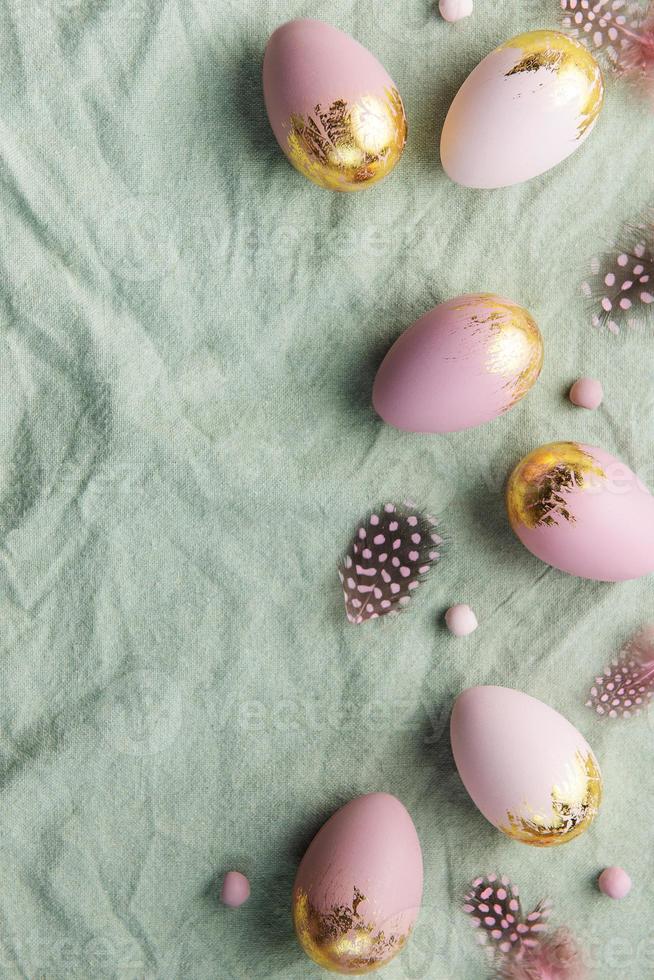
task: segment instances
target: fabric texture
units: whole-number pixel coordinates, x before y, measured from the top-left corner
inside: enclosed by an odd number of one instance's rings
[[[593,330],[579,287],[592,257],[652,197],[652,115],[630,90],[610,80],[599,126],[579,152],[552,172],[523,185],[494,192],[467,191],[448,180],[440,168],[436,143],[450,100],[468,73],[497,43],[525,30],[558,25],[557,0],[478,0],[473,17],[454,26],[443,22],[431,0],[4,0],[0,3],[2,411],[0,434],[2,664],[0,710],[0,973],[1,977],[303,980],[324,975],[298,949],[289,914],[293,875],[309,839],[336,808],[355,795],[380,789],[398,795],[414,817],[425,855],[425,904],[413,940],[384,977],[477,980],[487,969],[460,906],[469,879],[494,870],[511,875],[527,905],[550,895],[555,925],[568,925],[589,950],[599,980],[654,977],[652,829],[654,721],[602,724],[583,704],[593,676],[653,612],[651,579],[610,586],[581,581],[548,568],[524,550],[509,530],[501,492],[509,470],[524,453],[547,440],[578,439],[614,452],[654,487],[652,326],[613,335]],[[402,91],[411,130],[405,155],[391,177],[370,191],[344,197],[318,189],[292,170],[273,140],[264,109],[259,78],[265,41],[275,26],[298,15],[321,18],[351,33],[379,57]],[[606,786],[603,810],[591,832],[563,848],[540,851],[511,842],[485,822],[467,797],[451,759],[447,723],[454,695],[478,682],[513,686],[548,702],[583,730],[602,764]],[[380,423],[369,404],[374,372],[390,342],[428,308],[454,295],[494,291],[526,306],[539,321],[547,349],[542,380],[520,405],[488,427],[440,438],[404,434]],[[359,521],[374,505],[409,496],[442,521],[446,554],[405,616],[360,626],[347,624],[335,567]],[[608,864],[622,864],[634,878],[633,895],[618,905],[599,895],[595,876]],[[607,395],[594,414],[571,407],[565,393],[580,374],[600,377]],[[221,875],[232,867],[250,876],[252,897],[238,912],[217,903]],[[466,641],[450,638],[441,617],[453,602],[469,602],[481,625]]]

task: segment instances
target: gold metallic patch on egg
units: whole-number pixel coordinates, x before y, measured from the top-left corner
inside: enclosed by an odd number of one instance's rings
[[[293,899],[293,919],[299,942],[307,955],[323,968],[350,975],[361,975],[374,971],[391,960],[405,945],[409,934],[387,936],[374,925],[365,921],[358,909],[360,904],[367,900],[358,888],[354,886],[351,906],[334,906],[325,911],[320,911],[313,906],[306,892],[299,889]]]
[[[538,847],[554,846],[568,842],[583,833],[596,818],[602,798],[602,782],[600,770],[594,757],[590,751],[585,757],[581,752],[577,752],[572,762],[566,765],[566,776],[562,783],[555,785],[551,792],[552,805],[550,813],[542,814],[526,808],[519,814],[507,813],[508,824],[500,827],[503,832],[513,839]]]
[[[605,478],[605,474],[599,463],[576,442],[557,442],[538,448],[524,458],[516,467],[511,475],[507,486],[506,497],[509,518],[513,529],[522,526],[533,528],[557,525],[559,517],[571,524],[575,523],[574,515],[570,513],[564,492],[579,489],[588,489],[597,478]]]
[[[492,338],[488,348],[487,369],[490,373],[502,376],[505,380],[504,387],[507,391],[508,397],[504,410],[510,409],[533,387],[542,369],[544,353],[541,333],[535,321],[527,311],[521,307],[500,299],[492,294],[482,294],[470,297],[466,302],[457,305],[454,309],[461,310],[477,307],[482,303],[485,307],[484,314],[476,313],[469,316],[469,323],[475,334],[478,328],[485,327],[490,330]]]
[[[293,115],[290,122],[291,129],[288,138],[288,156],[293,165],[310,180],[322,187],[337,191],[354,191],[373,185],[385,177],[395,166],[402,154],[407,138],[407,123],[402,100],[396,88],[385,90],[384,96],[365,95],[352,104],[342,99],[336,100],[327,108],[317,105],[312,116]]]
[[[550,71],[557,76],[559,99],[565,103],[576,98],[580,106],[580,116],[577,139],[581,139],[595,124],[603,103],[604,87],[601,69],[593,55],[583,44],[563,34],[552,31],[534,31],[515,37],[501,46],[499,50],[520,49],[521,57],[507,73],[506,77],[542,70]]]

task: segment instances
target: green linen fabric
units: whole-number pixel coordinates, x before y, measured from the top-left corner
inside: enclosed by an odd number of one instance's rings
[[[579,288],[592,257],[651,199],[652,113],[625,87],[611,80],[597,130],[576,155],[547,175],[510,189],[482,193],[455,186],[441,170],[436,145],[448,104],[467,73],[497,44],[522,30],[558,25],[558,0],[479,0],[470,20],[448,26],[429,0],[1,0],[1,413],[0,977],[141,980],[300,980],[322,976],[295,943],[289,912],[293,875],[310,837],[338,806],[359,794],[383,789],[402,798],[415,820],[425,855],[424,907],[412,941],[384,977],[468,980],[488,972],[459,904],[475,874],[499,869],[519,885],[526,904],[551,896],[556,924],[567,924],[587,947],[598,980],[653,978],[652,880],[653,721],[603,725],[583,704],[590,682],[631,633],[654,615],[651,579],[616,585],[583,582],[548,568],[525,551],[508,529],[501,492],[508,470],[527,450],[553,439],[581,439],[618,454],[654,486],[652,325],[614,336],[593,330]],[[273,140],[263,105],[259,76],[266,37],[282,22],[301,15],[324,19],[354,35],[385,64],[405,99],[411,134],[404,158],[389,179],[362,194],[338,196],[312,186],[289,166]],[[582,729],[600,758],[607,786],[603,811],[590,833],[561,849],[537,850],[511,842],[487,824],[471,803],[453,767],[446,724],[454,696],[478,682],[513,686],[547,701]],[[545,337],[543,378],[521,405],[487,427],[441,438],[404,434],[381,424],[369,405],[374,370],[391,341],[426,309],[451,296],[479,289],[505,294],[534,312]],[[357,627],[346,623],[335,567],[359,519],[375,504],[408,496],[439,516],[447,543],[444,557],[406,616]],[[632,897],[614,904],[596,892],[596,873],[610,863],[625,866],[635,879]],[[565,392],[580,374],[601,378],[607,397],[595,414],[572,408]],[[253,896],[239,912],[218,904],[221,874],[232,867],[250,876]],[[464,642],[449,637],[441,616],[455,600],[472,604],[480,629]]]

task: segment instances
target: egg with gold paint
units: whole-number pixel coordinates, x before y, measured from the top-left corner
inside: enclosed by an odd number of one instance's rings
[[[292,910],[296,933],[303,950],[321,967],[347,975],[365,974],[384,966],[402,950],[408,940],[420,909],[423,883],[422,853],[416,830],[409,813],[398,799],[386,793],[374,793],[353,799],[331,816],[311,842],[299,866],[293,889]]]
[[[283,151],[296,169],[317,185],[335,191],[354,191],[373,186],[393,169],[401,157],[407,139],[407,123],[403,104],[396,85],[376,58],[352,37],[328,24],[313,19],[299,19],[284,24],[273,33],[266,48],[263,69],[264,98],[271,126]]]
[[[377,373],[373,388],[373,407],[385,422],[405,431],[427,433],[448,433],[477,426],[496,418],[517,403],[536,382],[543,364],[543,341],[538,326],[529,312],[508,299],[487,293],[459,296],[434,308],[403,333],[389,350]]]
[[[605,450],[575,442],[555,442],[537,448],[521,460],[512,472],[507,485],[506,500],[509,519],[515,533],[527,549],[544,562],[567,573],[583,578],[611,582],[638,578],[654,571],[654,498],[643,482],[627,465]]]
[[[589,745],[575,727],[560,714],[544,703],[517,690],[493,686],[480,686],[466,690],[457,698],[452,712],[450,730],[453,755],[461,779],[476,806],[489,821],[511,839],[537,847],[549,847],[567,843],[586,831],[597,815],[602,797],[602,780],[599,765]]]
[[[440,149],[443,168],[452,180],[466,187],[497,188],[524,182],[553,168],[578,149],[594,128],[603,103],[604,86],[601,69],[590,51],[581,42],[555,31],[540,30],[520,35],[504,43],[484,58],[463,83],[449,109],[442,132]]]

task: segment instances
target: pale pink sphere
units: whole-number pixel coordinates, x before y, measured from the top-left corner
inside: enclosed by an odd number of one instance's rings
[[[604,394],[602,384],[596,379],[584,377],[575,382],[569,392],[569,400],[576,406],[592,410],[597,409],[602,402]]]
[[[439,5],[439,10],[442,17],[449,22],[455,22],[471,15],[473,11],[473,0],[440,0]]]
[[[598,885],[601,892],[605,895],[613,899],[619,900],[627,896],[632,887],[632,882],[630,876],[621,867],[613,866],[603,870],[598,879]]]
[[[229,907],[236,908],[240,906],[249,898],[250,892],[250,885],[248,880],[244,875],[237,871],[228,871],[224,878],[221,893],[221,902]]]
[[[463,604],[458,604],[449,608],[445,615],[445,622],[450,632],[455,636],[460,637],[464,637],[469,635],[477,629],[478,625],[478,621],[474,612],[469,605]]]

